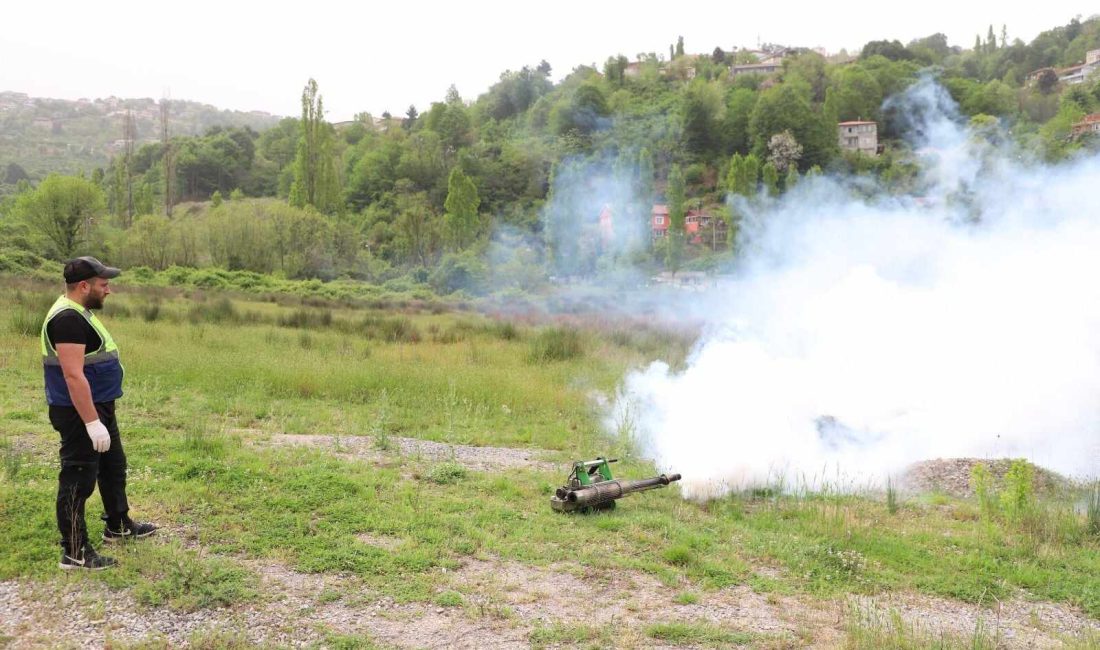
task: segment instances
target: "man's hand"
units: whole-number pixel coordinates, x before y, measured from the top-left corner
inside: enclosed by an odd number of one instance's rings
[[[110,447],[110,436],[106,427],[98,419],[85,424],[88,435],[92,442],[93,449],[97,452],[104,453],[108,451]]]

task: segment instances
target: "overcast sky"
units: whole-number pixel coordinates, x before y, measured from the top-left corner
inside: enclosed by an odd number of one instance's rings
[[[991,22],[998,36],[1004,23],[1010,37],[1029,41],[1040,32],[1098,12],[1095,3],[1078,0],[982,3],[936,0],[918,2],[728,1],[611,2],[563,0],[540,2],[361,3],[318,0],[292,3],[195,0],[179,3],[58,1],[5,3],[0,48],[0,88],[48,98],[169,97],[199,101],[225,108],[297,115],[302,87],[310,77],[317,79],[329,120],[346,120],[359,111],[403,113],[411,103],[422,109],[441,99],[452,82],[468,101],[485,91],[504,70],[550,61],[556,81],[580,64],[600,64],[611,54],[668,53],[668,45],[682,34],[688,53],[710,53],[715,47],[754,46],[759,42],[854,51],[870,40],[897,39],[903,42],[942,31],[953,46],[972,47],[976,33],[985,37]]]

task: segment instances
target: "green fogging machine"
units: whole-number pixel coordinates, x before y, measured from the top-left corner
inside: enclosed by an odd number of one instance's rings
[[[557,512],[579,512],[583,513],[595,510],[608,510],[614,508],[618,499],[632,493],[663,487],[681,479],[681,474],[662,475],[642,480],[617,480],[613,478],[609,464],[619,459],[606,459],[601,457],[590,461],[576,461],[565,485],[557,489],[551,499],[551,506]]]

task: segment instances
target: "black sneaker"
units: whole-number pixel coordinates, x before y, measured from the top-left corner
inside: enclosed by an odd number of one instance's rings
[[[113,530],[110,526],[106,524],[103,535],[103,540],[108,543],[114,543],[130,539],[138,539],[145,538],[153,534],[157,529],[156,524],[145,522],[135,522],[127,518],[121,523],[119,530]]]
[[[72,554],[63,550],[59,568],[66,570],[74,569],[95,570],[102,570],[114,566],[117,562],[112,558],[98,555],[92,546],[85,545],[79,549],[78,553]]]

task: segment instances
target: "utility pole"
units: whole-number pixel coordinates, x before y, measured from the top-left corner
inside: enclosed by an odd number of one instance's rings
[[[127,229],[132,224],[133,214],[132,170],[132,159],[136,134],[136,128],[131,108],[127,108],[124,118],[123,130],[124,150],[124,166],[126,177],[127,198],[126,225]]]
[[[163,150],[162,156],[165,194],[165,213],[169,218],[172,213],[172,179],[174,175],[175,165],[173,152],[168,136],[169,99],[163,96],[159,104],[161,124],[161,138]]]

